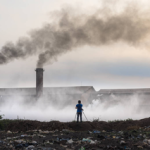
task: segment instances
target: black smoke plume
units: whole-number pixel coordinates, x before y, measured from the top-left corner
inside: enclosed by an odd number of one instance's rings
[[[95,13],[91,15],[78,15],[76,16],[72,13],[68,11],[64,11],[64,9],[58,13],[57,13],[56,17],[58,17],[57,21],[51,23],[47,23],[44,27],[40,28],[41,29],[34,30],[30,33],[28,37],[21,38],[14,44],[10,42],[5,45],[1,48],[0,55],[0,64],[4,64],[9,62],[15,59],[23,58],[23,59],[32,55],[38,55],[37,67],[43,67],[44,64],[51,63],[57,59],[57,57],[68,52],[73,50],[77,47],[86,46],[84,45],[94,46],[98,46],[110,44],[115,42],[122,41],[135,46],[139,44],[144,43],[150,34],[150,22],[149,18],[144,15],[139,13],[136,11],[131,11],[127,8],[120,13],[115,14],[110,12],[106,14],[99,10]]]

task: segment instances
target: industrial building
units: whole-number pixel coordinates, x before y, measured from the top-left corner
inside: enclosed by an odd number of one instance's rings
[[[27,100],[37,100],[40,98],[46,98],[50,100],[53,103],[61,102],[64,98],[64,100],[74,104],[78,102],[76,101],[80,99],[85,103],[91,102],[89,101],[94,98],[96,90],[92,87],[94,86],[82,86],[64,87],[43,87],[43,74],[44,70],[42,68],[38,68],[34,71],[36,71],[36,87],[30,88],[0,88],[0,99],[3,100],[10,99],[13,97],[22,97]]]
[[[12,97],[22,97],[26,99],[26,100],[30,100],[30,101],[39,99],[40,98],[46,98],[52,102],[54,104],[58,102],[62,102],[64,99],[66,103],[67,102],[74,104],[77,103],[77,102],[80,98],[84,104],[88,104],[89,103],[94,99],[106,100],[115,99],[119,100],[119,99],[127,97],[126,98],[136,94],[137,95],[142,99],[148,100],[150,97],[150,88],[132,89],[102,89],[96,92],[93,86],[83,86],[63,87],[43,87],[43,72],[44,72],[43,68],[38,68],[34,71],[36,71],[36,87],[30,88],[0,88],[0,100],[4,100],[8,99]]]

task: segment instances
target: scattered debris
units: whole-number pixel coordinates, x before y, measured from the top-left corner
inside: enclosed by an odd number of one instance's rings
[[[139,150],[137,149],[150,150],[150,126],[147,124],[150,124],[150,118],[143,120],[143,123],[140,121],[131,121],[124,124],[121,122],[110,123],[102,122],[86,122],[78,123],[74,122],[68,123],[62,123],[57,121],[49,122],[29,121],[15,122],[12,124],[7,126],[7,131],[0,131],[0,150],[13,150],[17,149],[32,150],[110,150]],[[115,126],[119,127],[117,130]],[[138,123],[138,128],[136,127]],[[130,130],[128,129],[130,125]],[[135,123],[136,122],[136,126]]]

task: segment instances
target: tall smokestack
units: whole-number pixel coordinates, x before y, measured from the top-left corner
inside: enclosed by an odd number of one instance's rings
[[[38,68],[34,71],[36,71],[36,97],[38,98],[42,96],[43,94],[43,72],[44,72],[43,68]]]

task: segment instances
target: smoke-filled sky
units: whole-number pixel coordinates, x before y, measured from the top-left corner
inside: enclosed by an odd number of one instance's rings
[[[1,75],[0,82],[0,87],[35,87],[35,73],[34,71],[36,67],[43,67],[45,69],[44,76],[44,86],[48,87],[53,86],[64,86],[93,85],[96,90],[107,88],[145,88],[150,87],[150,23],[149,10],[150,4],[149,0],[87,0],[76,0],[72,1],[68,0],[31,0],[33,1],[27,0],[0,0],[0,68]]]

